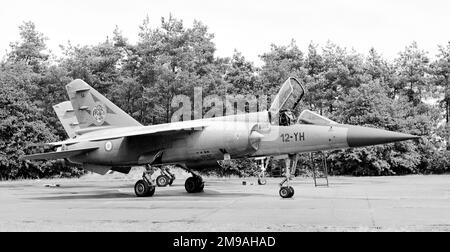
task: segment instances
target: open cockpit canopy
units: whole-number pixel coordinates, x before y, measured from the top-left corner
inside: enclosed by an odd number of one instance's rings
[[[297,109],[300,102],[305,94],[305,90],[301,83],[295,78],[291,77],[283,84],[279,92],[275,98],[269,110],[269,113],[272,123],[279,123],[279,125],[287,126],[295,123],[296,121],[293,119],[297,116],[292,113]],[[325,117],[313,112],[309,110],[305,110],[297,117],[297,124],[327,125],[332,125],[339,124]]]
[[[269,110],[272,115],[277,115],[280,111],[284,111],[288,110],[293,111],[298,105],[303,97],[305,93],[304,87],[300,83],[297,79],[291,77],[283,84],[279,92],[275,98]]]

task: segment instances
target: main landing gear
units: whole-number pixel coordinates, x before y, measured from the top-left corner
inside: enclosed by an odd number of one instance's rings
[[[152,176],[158,168],[147,165],[146,170],[143,174],[142,179],[137,182],[134,187],[136,196],[139,197],[149,197],[153,196],[155,192],[156,186],[163,187],[167,186],[172,184],[175,179],[175,175],[171,173],[169,169],[161,166],[161,175],[157,177],[156,182],[152,179]]]
[[[175,175],[170,172],[169,168],[165,167],[161,167],[161,175],[157,177],[156,182],[159,187],[165,187],[169,185],[172,185],[175,179]]]
[[[204,183],[202,178],[198,176],[194,176],[189,178],[188,178],[185,183],[185,188],[188,193],[196,193],[203,192],[204,188]]]
[[[142,179],[137,182],[136,183],[134,189],[135,189],[135,193],[137,197],[151,197],[155,194],[156,186],[154,182],[151,177],[155,171],[155,169],[149,165],[146,165],[146,170],[143,174],[143,175]]]
[[[136,182],[134,189],[137,197],[150,197],[154,195],[157,186],[164,186],[171,185],[175,179],[175,176],[166,168],[161,168],[161,175],[156,178],[156,183],[152,176],[158,168],[147,165],[146,170],[143,174],[142,179]],[[186,167],[182,166],[177,166],[192,174],[192,177],[188,178],[185,183],[185,188],[188,193],[196,193],[203,192],[204,188],[204,183],[203,178],[196,174]]]
[[[293,187],[289,185],[290,180],[292,180],[291,170],[296,170],[298,160],[298,156],[296,155],[289,155],[289,157],[286,161],[286,167],[285,178],[280,184],[280,188],[281,186],[279,193],[282,198],[291,198],[294,196],[295,192]]]
[[[196,174],[191,170],[188,168],[184,166],[179,165],[178,167],[179,167],[192,174],[192,177],[189,177],[185,182],[185,188],[188,193],[198,193],[203,192],[204,188],[205,185],[203,180],[202,177]]]

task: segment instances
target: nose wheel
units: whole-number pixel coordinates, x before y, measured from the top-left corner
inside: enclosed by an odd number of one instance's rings
[[[293,187],[289,186],[283,186],[285,187],[281,187],[279,193],[282,198],[286,199],[288,198],[292,198],[294,196],[295,192]]]
[[[289,185],[289,183],[292,179],[291,172],[291,170],[296,170],[298,159],[298,155],[289,155],[289,159],[286,159],[286,169],[285,176],[284,180],[280,183],[280,187],[281,187],[279,192],[280,196],[284,199],[291,198],[295,195],[295,191],[293,187]]]

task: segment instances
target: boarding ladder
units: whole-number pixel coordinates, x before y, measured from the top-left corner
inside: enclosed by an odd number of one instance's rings
[[[319,152],[315,153],[310,153],[311,167],[311,168],[313,175],[315,187],[329,187],[328,172],[328,168],[326,158],[326,156],[324,152]],[[317,162],[317,157],[314,156],[316,155],[320,155],[320,157],[318,157],[321,161]]]

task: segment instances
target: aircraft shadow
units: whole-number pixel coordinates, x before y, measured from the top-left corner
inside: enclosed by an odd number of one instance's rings
[[[153,197],[155,198],[162,199],[171,197],[186,197],[186,199],[193,198],[240,198],[244,197],[261,196],[267,196],[267,195],[258,193],[254,193],[232,192],[223,192],[211,190],[204,190],[206,191],[202,193],[190,194],[184,191],[167,191],[158,193],[158,191]]]
[[[86,194],[69,194],[53,196],[41,197],[29,198],[27,199],[34,200],[50,201],[55,200],[82,200],[87,199],[85,200],[92,199],[118,199],[131,198],[135,198],[135,196],[130,194],[124,193],[120,193],[114,192],[116,193]]]
[[[48,196],[44,197],[40,197],[28,198],[30,200],[40,200],[44,201],[61,200],[78,200],[101,199],[138,199],[143,200],[147,199],[149,200],[154,199],[161,200],[168,199],[173,200],[175,197],[178,200],[197,200],[203,198],[237,198],[257,196],[268,196],[268,195],[257,193],[227,192],[223,192],[211,190],[206,190],[202,193],[190,194],[184,191],[157,191],[153,197],[143,198],[137,198],[134,193],[123,193],[115,191],[108,192],[90,193],[78,193]]]

